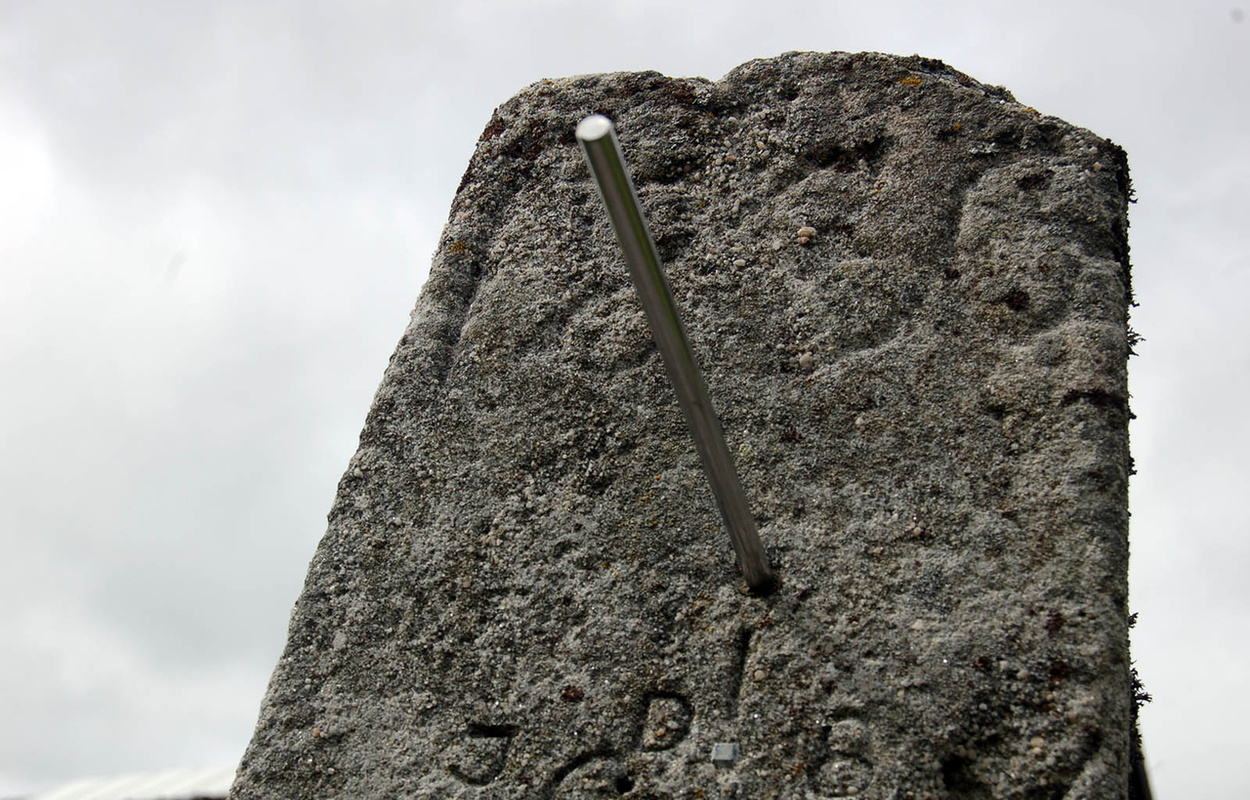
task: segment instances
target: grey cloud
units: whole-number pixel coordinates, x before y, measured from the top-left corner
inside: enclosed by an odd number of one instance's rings
[[[1246,382],[1244,184],[1250,107],[1244,85],[1250,27],[1232,21],[1227,3],[1058,2],[1037,6],[909,3],[643,3],[604,7],[570,2],[101,2],[29,1],[0,4],[0,142],[21,135],[22,153],[49,158],[0,187],[0,208],[13,209],[22,228],[0,227],[0,486],[0,638],[0,699],[9,732],[0,737],[0,796],[87,774],[186,765],[241,753],[307,563],[385,363],[404,326],[462,170],[493,107],[534,79],[597,71],[640,68],[715,78],[742,61],[794,49],[874,49],[936,56],[982,80],[1006,85],[1022,101],[1108,136],[1127,147],[1140,202],[1132,211],[1138,330],[1147,337],[1132,366],[1138,475],[1133,486],[1133,606],[1143,612],[1133,648],[1156,702],[1143,715],[1160,797],[1203,784],[1206,797],[1239,797],[1240,785],[1220,755],[1250,744],[1232,718],[1250,710],[1230,686],[1221,709],[1210,701],[1248,653],[1231,630],[1245,607],[1244,427],[1239,409]],[[1200,681],[1188,664],[1205,658],[1220,668]],[[1203,750],[1196,729],[1225,744]]]

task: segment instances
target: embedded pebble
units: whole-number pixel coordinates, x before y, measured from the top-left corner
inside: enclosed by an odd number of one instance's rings
[[[808,226],[803,226],[798,230],[797,234],[798,244],[805,245],[815,236],[817,232],[815,228]]]
[[[800,355],[798,361],[801,368],[809,371],[815,368],[817,364],[817,359],[816,355],[809,351],[807,351]]]

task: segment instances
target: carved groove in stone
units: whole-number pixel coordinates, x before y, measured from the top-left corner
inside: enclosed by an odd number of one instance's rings
[[[576,756],[555,772],[550,792],[546,795],[551,800],[589,800],[593,798],[608,797],[624,794],[633,789],[634,783],[627,769],[613,753],[597,750]]]
[[[744,688],[747,684],[745,674],[748,667],[751,642],[755,632],[750,628],[744,627],[739,630],[734,653],[734,668],[731,674],[731,683],[729,695],[731,699],[731,716],[736,716],[740,705]]]
[[[824,747],[818,757],[816,768],[812,772],[812,789],[824,797],[853,796],[864,792],[872,781],[875,767],[872,757],[872,733],[868,725],[860,719],[849,716],[830,723],[823,728]]]
[[[448,770],[454,777],[470,785],[481,786],[491,782],[503,771],[511,739],[518,730],[518,726],[509,724],[489,724],[469,723],[465,736],[449,753]]]

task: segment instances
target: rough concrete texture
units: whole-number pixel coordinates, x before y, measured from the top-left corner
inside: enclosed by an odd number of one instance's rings
[[[1126,158],[1121,149],[928,58],[805,53],[749,62],[717,82],[647,73],[586,76],[534,84],[500,107],[486,127],[459,190],[428,280],[386,374],[338,492],[232,798],[831,798],[1114,798],[1126,796],[1130,718],[1126,620],[1128,267]],[[573,132],[589,112],[612,116],[782,587],[769,597],[749,596]],[[714,743],[737,743],[739,760],[720,769],[710,759]]]

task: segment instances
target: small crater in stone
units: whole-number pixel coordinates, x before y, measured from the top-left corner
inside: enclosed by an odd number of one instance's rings
[[[677,695],[653,696],[648,703],[643,730],[643,750],[665,750],[670,749],[682,741],[689,732],[692,716],[692,711],[689,701]]]
[[[1030,191],[1045,189],[1049,187],[1052,178],[1054,174],[1052,170],[1047,169],[1030,173],[1023,176],[1017,180],[1017,185],[1021,190]]]

